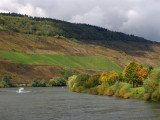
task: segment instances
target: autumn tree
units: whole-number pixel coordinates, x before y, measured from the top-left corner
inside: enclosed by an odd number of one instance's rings
[[[123,71],[123,74],[122,75],[125,81],[129,83],[132,83],[134,88],[135,84],[138,86],[138,84],[142,84],[145,79],[146,78],[148,74],[147,69],[140,64],[135,62],[130,62],[125,68]]]
[[[117,81],[119,80],[119,76],[118,73],[114,72],[116,71],[112,71],[108,73],[107,72],[103,72],[100,77],[99,81],[101,82],[99,83],[108,82],[108,84],[112,85],[113,84]]]
[[[107,72],[103,72],[100,77],[99,80],[100,85],[101,84],[107,80],[108,73]]]

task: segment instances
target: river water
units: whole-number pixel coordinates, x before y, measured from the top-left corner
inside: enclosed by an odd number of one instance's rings
[[[99,96],[95,95],[83,94],[71,92],[66,88],[60,88],[56,87],[52,88],[35,88],[29,87],[24,90],[30,91],[32,92],[21,93],[17,93],[18,88],[8,88],[0,89],[0,120],[160,120],[160,103],[152,103],[139,100],[134,100],[122,99],[115,97]]]

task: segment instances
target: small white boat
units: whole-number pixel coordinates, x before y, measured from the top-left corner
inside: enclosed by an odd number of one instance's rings
[[[20,87],[18,91],[15,92],[20,93],[27,93],[31,91],[25,91],[24,87]]]

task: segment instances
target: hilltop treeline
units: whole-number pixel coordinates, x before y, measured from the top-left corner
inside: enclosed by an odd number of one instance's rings
[[[49,18],[33,17],[27,15],[23,15],[15,13],[0,13],[0,30],[6,30],[11,31],[28,34],[44,35],[51,36],[57,36],[55,35],[63,36],[67,38],[74,38],[80,40],[100,40],[115,41],[113,40],[128,41],[147,42],[152,42],[143,38],[132,35],[127,35],[123,33],[119,32],[110,31],[110,30],[99,27],[86,24],[79,24],[71,23],[59,20]]]

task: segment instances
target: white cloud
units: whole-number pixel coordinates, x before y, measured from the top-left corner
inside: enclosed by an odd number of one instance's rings
[[[1,0],[0,4],[1,12],[14,12],[22,14],[26,14],[28,15],[35,16],[46,17],[47,15],[44,9],[41,8],[33,5],[31,3],[27,3],[23,4],[19,3],[19,0]]]
[[[133,34],[144,37],[148,39],[153,40],[160,41],[160,17],[159,15],[160,11],[159,7],[160,5],[160,1],[158,0],[1,0],[0,3],[0,12],[8,12],[6,11],[15,12],[31,15],[33,16],[50,17],[63,20],[79,23],[85,23],[99,26],[111,29],[111,30],[124,32],[129,34]]]
[[[104,18],[104,16],[103,12],[99,6],[96,6],[96,7],[92,9],[86,13],[82,14],[84,15],[79,15],[79,14],[72,17],[70,21],[70,22],[81,23],[86,23],[94,25],[98,24],[96,25],[101,25]]]

